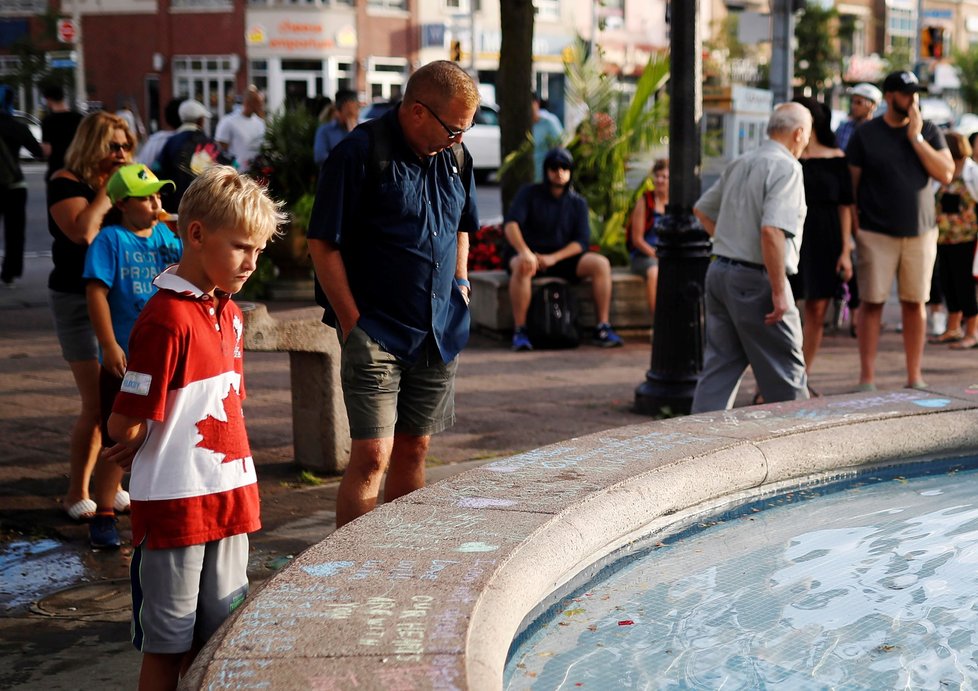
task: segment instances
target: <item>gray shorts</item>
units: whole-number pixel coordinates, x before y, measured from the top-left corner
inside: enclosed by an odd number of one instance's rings
[[[130,569],[133,606],[132,641],[137,650],[146,653],[177,654],[189,651],[196,641],[201,644],[207,641],[225,620],[243,601],[248,591],[247,569],[249,546],[247,534],[241,534],[208,543],[177,548],[156,550],[139,546],[134,549]]]
[[[645,278],[650,268],[658,266],[658,261],[656,257],[654,257],[642,254],[630,258],[630,267],[631,273],[638,275]]]
[[[87,300],[84,294],[69,293],[50,290],[49,295],[49,304],[53,315],[56,333],[62,350],[63,358],[69,362],[98,359],[98,341],[91,323],[87,306]]]
[[[423,436],[443,431],[454,423],[454,387],[458,358],[444,364],[436,347],[429,343],[417,363],[407,364],[390,355],[357,325],[342,345],[341,378],[352,439],[375,439],[392,437],[394,433]]]

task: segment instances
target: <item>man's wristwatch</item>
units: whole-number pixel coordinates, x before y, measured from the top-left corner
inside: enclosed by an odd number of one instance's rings
[[[919,143],[924,143],[925,140],[922,134],[923,133],[918,133],[915,138],[915,141]]]

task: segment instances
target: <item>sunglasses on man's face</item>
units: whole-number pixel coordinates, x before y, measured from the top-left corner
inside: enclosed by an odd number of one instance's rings
[[[126,143],[110,142],[108,146],[110,153],[117,153],[121,151],[125,151],[128,152],[132,150],[132,144]]]
[[[554,163],[547,166],[547,169],[555,171],[560,170],[571,170],[571,167],[569,165],[561,163]]]
[[[425,108],[445,130],[448,135],[449,139],[456,139],[471,129],[474,123],[463,129],[452,128],[444,122],[430,106],[418,100],[417,103]]]

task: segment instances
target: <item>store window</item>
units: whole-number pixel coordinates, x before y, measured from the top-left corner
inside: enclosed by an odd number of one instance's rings
[[[367,0],[367,7],[374,9],[396,10],[405,11],[408,9],[407,4],[407,0]]]
[[[369,100],[392,100],[401,98],[404,85],[407,79],[407,73],[408,67],[407,60],[399,58],[369,58],[366,77]]]
[[[171,0],[170,9],[206,9],[231,10],[233,7],[233,0]]]
[[[229,111],[235,96],[235,76],[237,72],[239,58],[235,54],[221,56],[175,56],[173,60],[173,80],[174,92],[177,96],[193,98],[204,104],[215,116],[212,121]]]
[[[338,6],[353,7],[356,0],[248,0],[248,6],[255,6],[273,7],[290,6],[327,7]]]
[[[268,86],[268,67],[267,60],[261,59],[256,59],[249,62],[249,83],[255,85],[261,92],[267,92]]]

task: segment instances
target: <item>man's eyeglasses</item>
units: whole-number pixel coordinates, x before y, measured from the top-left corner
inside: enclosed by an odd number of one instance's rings
[[[110,153],[117,153],[121,151],[125,151],[127,152],[131,151],[133,147],[131,143],[126,143],[110,142],[108,146]]]
[[[424,107],[446,131],[450,139],[458,138],[471,129],[473,125],[471,124],[467,127],[463,129],[456,129],[451,127],[444,122],[430,106],[418,100],[416,102]]]
[[[567,164],[561,163],[552,163],[547,165],[547,170],[571,170],[571,166]]]

